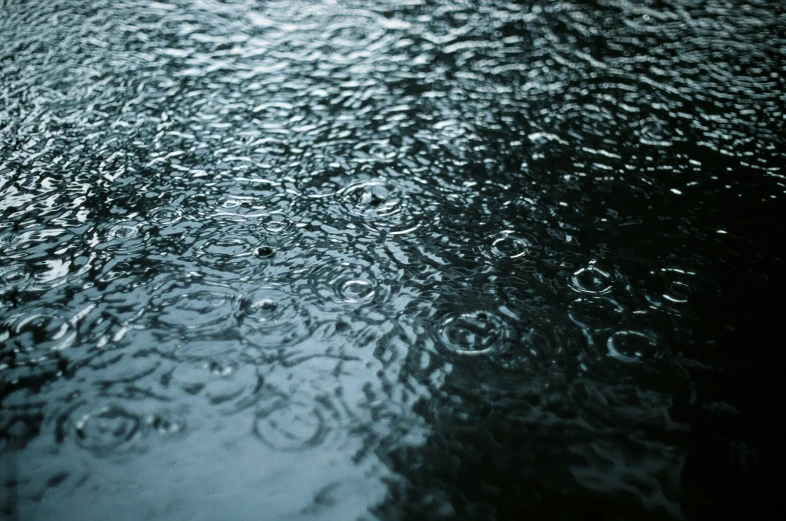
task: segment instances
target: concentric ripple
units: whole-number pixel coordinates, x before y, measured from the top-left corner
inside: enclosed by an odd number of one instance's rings
[[[295,397],[291,399],[281,399],[263,408],[258,412],[254,421],[253,432],[258,439],[273,449],[285,451],[292,451],[305,450],[319,445],[324,439],[328,431],[328,426],[323,412],[324,406],[316,401],[308,400],[302,397]]]
[[[373,180],[354,183],[339,191],[337,195],[338,199],[348,214],[360,217],[366,220],[377,220],[389,218],[405,210],[407,202],[404,196],[400,192],[399,188],[389,181],[383,180]]]
[[[135,443],[143,434],[143,421],[139,416],[119,406],[114,405],[102,407],[79,417],[74,424],[74,432],[76,443],[81,447],[97,456],[106,456],[113,453],[123,452],[132,449]]]
[[[175,289],[154,300],[153,305],[160,311],[155,321],[165,328],[174,328],[182,334],[193,337],[216,334],[224,331],[235,324],[236,296],[232,292],[208,286],[198,286],[185,289]]]
[[[441,344],[448,350],[458,355],[469,356],[487,355],[502,347],[505,336],[505,325],[500,317],[493,313],[486,311],[474,311],[450,316],[442,321],[438,333]]]
[[[571,320],[578,325],[590,331],[598,331],[607,329],[613,327],[621,321],[625,313],[623,306],[616,301],[608,297],[602,296],[597,297],[582,297],[574,300],[569,306],[568,315]]]
[[[0,339],[4,336],[3,341],[4,346],[15,351],[17,357],[21,357],[26,361],[35,361],[36,356],[43,356],[49,351],[66,349],[73,343],[76,337],[76,331],[73,325],[61,317],[57,311],[48,308],[38,307],[22,314],[14,315],[3,321],[6,329],[5,335],[0,331]]]
[[[672,307],[683,306],[697,298],[712,296],[718,296],[719,292],[716,284],[710,278],[700,275],[693,270],[670,267],[660,270],[666,280],[666,289],[663,296],[666,305]]]
[[[532,243],[527,239],[518,235],[512,230],[505,230],[497,235],[491,242],[490,251],[493,256],[500,259],[516,259],[525,256],[532,251]]]
[[[611,357],[619,361],[627,363],[634,363],[644,361],[655,356],[657,349],[657,343],[655,337],[651,334],[639,331],[631,330],[618,331],[609,336],[607,343],[608,352]]]
[[[309,273],[308,282],[312,292],[319,298],[319,305],[333,307],[337,305],[350,306],[357,306],[382,302],[390,294],[390,288],[380,277],[381,273],[372,267],[346,262],[342,262],[336,265],[330,264],[324,264],[316,268]]]
[[[307,315],[295,298],[280,287],[269,286],[254,289],[242,294],[237,314],[241,334],[253,344],[264,347],[282,346],[303,338],[309,334],[310,328]]]
[[[608,294],[612,289],[612,278],[609,272],[602,269],[595,264],[591,264],[578,270],[572,275],[570,284],[572,289],[577,292],[597,295]]]

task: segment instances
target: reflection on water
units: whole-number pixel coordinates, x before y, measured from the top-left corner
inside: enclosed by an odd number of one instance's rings
[[[778,251],[784,192],[784,7],[777,3],[674,0],[645,2],[357,1],[41,2],[0,1],[0,517],[11,519],[289,519],[571,519],[592,512],[606,519],[694,519],[774,505],[779,482],[765,477],[784,464],[771,338],[780,331],[784,274]]]

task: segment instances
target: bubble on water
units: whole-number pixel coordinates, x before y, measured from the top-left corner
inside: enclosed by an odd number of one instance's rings
[[[505,325],[496,314],[486,311],[473,311],[449,316],[442,321],[439,330],[439,338],[443,346],[452,352],[461,355],[473,356],[489,354],[503,346]]]
[[[580,293],[594,294],[598,295],[610,293],[612,289],[612,277],[610,273],[600,268],[594,264],[591,264],[578,270],[572,275],[570,285],[573,290]]]
[[[654,335],[648,333],[632,330],[617,331],[608,337],[607,344],[608,353],[611,357],[622,362],[629,363],[641,362],[653,357],[657,351],[657,343]]]
[[[282,212],[271,212],[259,218],[259,226],[266,232],[278,236],[284,236],[296,234],[297,230],[294,222]]]
[[[74,432],[76,444],[97,456],[104,456],[114,453],[123,452],[131,449],[143,433],[143,423],[140,417],[119,406],[114,405],[102,407],[94,411],[82,415],[74,424]]]
[[[273,257],[275,251],[272,247],[268,246],[260,246],[254,249],[254,256],[261,259]]]

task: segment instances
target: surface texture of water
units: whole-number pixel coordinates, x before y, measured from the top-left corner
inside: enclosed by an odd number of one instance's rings
[[[780,347],[783,323],[784,125],[786,10],[780,2],[700,0],[567,2],[437,1],[344,1],[32,2],[0,1],[0,518],[17,520],[574,519],[699,519],[776,504],[783,465]]]

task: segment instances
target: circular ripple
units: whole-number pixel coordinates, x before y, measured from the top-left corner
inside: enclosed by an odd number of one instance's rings
[[[293,296],[275,287],[262,287],[242,295],[237,316],[240,323],[240,331],[243,338],[255,345],[268,347],[284,345],[308,335],[309,331],[309,324],[307,315],[299,306]]]
[[[81,416],[74,425],[74,429],[77,445],[97,455],[103,456],[111,453],[125,451],[131,448],[136,440],[141,437],[143,423],[138,416],[117,406],[107,406]]]
[[[158,322],[169,328],[177,328],[182,333],[196,336],[217,333],[235,325],[234,314],[236,306],[234,294],[210,288],[194,289],[188,291],[176,290],[153,302],[159,309]]]
[[[95,250],[110,250],[114,253],[132,253],[142,248],[145,244],[146,234],[142,233],[143,229],[143,225],[133,221],[123,221],[102,226],[98,229],[96,237],[98,244]]]
[[[657,343],[655,339],[652,335],[642,332],[631,330],[624,330],[613,333],[607,340],[607,347],[609,355],[615,359],[627,363],[633,363],[638,362],[652,358],[655,354],[657,350]]]
[[[573,322],[586,329],[593,330],[604,330],[614,326],[624,317],[624,309],[619,303],[612,299],[607,297],[582,297],[573,301],[569,306],[568,315]]]
[[[593,264],[588,265],[590,266],[578,269],[572,276],[570,285],[573,290],[580,293],[594,294],[599,295],[609,293],[612,289],[612,278],[610,274]]]
[[[182,220],[183,216],[183,212],[176,208],[163,206],[165,207],[154,208],[148,215],[148,219],[153,223],[160,226],[170,226],[176,224]]]
[[[259,412],[255,418],[253,432],[262,442],[276,450],[290,451],[303,450],[320,444],[327,433],[327,425],[319,404],[311,401],[301,400],[290,401],[282,399]]]
[[[57,312],[44,308],[37,308],[27,313],[13,316],[6,321],[7,337],[5,345],[19,354],[26,353],[29,358],[43,355],[48,351],[65,349],[72,344],[76,336],[76,332],[67,321],[61,318]]]
[[[660,270],[666,280],[666,286],[663,298],[668,305],[675,305],[680,306],[685,304],[696,298],[711,296],[716,296],[720,293],[715,283],[710,279],[690,270],[671,267]]]
[[[397,186],[387,180],[372,180],[354,183],[339,191],[337,197],[346,212],[354,216],[361,217],[366,220],[377,220],[389,218],[402,212],[405,208],[407,203],[405,198]]]
[[[121,223],[112,226],[108,229],[105,236],[106,240],[128,240],[138,236],[139,234],[140,225],[136,223]]]
[[[272,212],[259,218],[259,226],[266,232],[278,236],[286,236],[296,234],[297,230],[294,222],[281,212]]]
[[[512,230],[505,230],[492,240],[490,251],[492,255],[497,258],[504,259],[514,259],[522,257],[528,254],[531,250],[532,246],[531,242],[524,238],[515,235]]]
[[[243,224],[233,224],[216,229],[206,228],[200,234],[203,238],[191,251],[189,255],[190,259],[207,268],[229,273],[233,276],[253,274],[260,269],[260,263],[264,263],[268,259],[254,258],[255,249],[262,245],[254,234],[252,226]]]
[[[291,204],[291,195],[281,183],[261,178],[234,178],[231,184],[222,186],[225,191],[223,194],[218,195],[218,199],[211,202],[214,207],[214,216],[237,221],[243,221],[263,217],[273,211],[283,210]]]
[[[387,297],[389,289],[386,285],[382,284],[373,269],[347,263],[342,263],[338,265],[322,265],[313,270],[309,276],[309,285],[314,293],[318,296],[323,304],[331,303],[343,305],[357,305],[377,302]]]
[[[22,264],[12,264],[0,268],[0,294],[12,291],[20,291],[26,289],[30,284],[30,275],[27,269]]]
[[[498,316],[486,311],[475,311],[448,317],[443,321],[439,330],[439,338],[443,346],[452,352],[462,355],[472,356],[488,354],[501,347],[504,339],[504,323]]]
[[[375,296],[376,292],[374,288],[374,281],[360,279],[354,279],[346,280],[339,283],[336,289],[336,294],[345,302],[352,303],[370,300]]]

